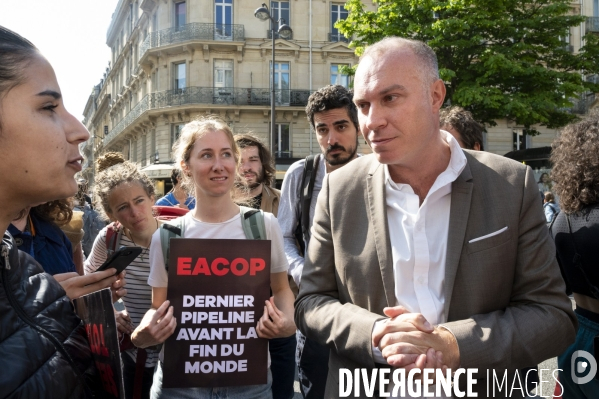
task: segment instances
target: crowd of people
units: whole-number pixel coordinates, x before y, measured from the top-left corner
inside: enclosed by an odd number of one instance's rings
[[[506,370],[510,382],[520,369],[534,370],[541,361],[558,355],[563,398],[591,398],[599,396],[598,382],[575,383],[572,356],[582,350],[593,353],[593,341],[599,334],[599,274],[594,269],[594,243],[599,235],[599,113],[564,128],[553,144],[553,173],[537,182],[530,167],[484,151],[482,126],[462,107],[443,108],[446,87],[439,77],[436,56],[429,46],[413,39],[387,38],[367,47],[356,70],[353,92],[335,84],[312,93],[305,110],[321,151],[289,166],[280,191],[274,188],[275,166],[267,146],[254,134],[236,134],[222,119],[210,115],[186,124],[174,146],[173,190],[157,202],[153,181],[119,153],[110,152],[97,158],[93,202],[89,201],[85,182],[75,180],[83,159],[77,147],[90,137],[84,126],[66,110],[52,67],[30,41],[0,26],[0,194],[4,235],[0,249],[0,308],[1,398],[103,398],[99,373],[94,364],[87,336],[69,301],[100,289],[111,288],[115,304],[115,317],[122,344],[121,361],[126,398],[293,398],[296,367],[303,398],[338,398],[341,370],[477,368],[475,391],[480,398],[488,396],[485,370]],[[189,212],[167,223],[183,238],[253,239],[242,226],[244,217],[257,213],[271,246],[270,295],[255,325],[258,336],[269,341],[266,384],[205,388],[163,387],[164,343],[175,331],[179,322],[167,294],[166,247],[161,234],[165,223],[152,213],[155,205],[176,206]],[[142,249],[123,274],[115,270],[95,271],[122,246]],[[559,208],[551,191],[544,194],[544,207],[537,201],[541,182],[560,196]],[[359,138],[364,138],[374,154],[358,155]],[[499,397],[525,397],[529,392],[506,390]],[[573,293],[577,311],[573,312],[568,293]],[[466,380],[458,377],[453,383],[464,388]],[[367,397],[366,391],[357,390],[356,397]],[[377,384],[375,396],[385,396]]]

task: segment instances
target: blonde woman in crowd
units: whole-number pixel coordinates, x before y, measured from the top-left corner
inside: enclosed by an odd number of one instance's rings
[[[195,193],[196,208],[185,216],[184,238],[246,239],[240,215],[240,207],[235,203],[234,186],[237,175],[239,152],[234,142],[233,133],[226,123],[218,118],[210,117],[191,122],[184,127],[174,149],[176,165],[182,169],[183,184]],[[256,330],[259,336],[268,339],[293,335],[296,329],[293,320],[293,296],[287,281],[287,263],[283,247],[283,237],[276,219],[271,213],[264,213],[264,219],[267,239],[271,240],[271,288],[273,296],[265,305],[265,310],[257,325]],[[134,333],[134,343],[144,346],[161,343],[173,333],[176,325],[172,308],[166,299],[168,278],[165,268],[159,231],[152,238],[151,254],[151,273],[148,281],[152,288],[152,310],[146,315],[138,334]],[[159,362],[152,389],[152,398],[209,398],[218,395],[232,399],[248,398],[265,399],[272,398],[271,388],[272,378],[269,369],[267,383],[262,385],[210,388],[162,388],[162,366]],[[157,328],[151,331],[158,319],[162,319]]]

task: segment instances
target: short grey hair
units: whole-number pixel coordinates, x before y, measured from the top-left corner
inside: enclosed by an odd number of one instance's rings
[[[425,43],[421,41],[391,36],[383,39],[367,47],[360,58],[360,61],[368,57],[372,57],[392,51],[404,47],[409,47],[422,63],[422,72],[424,83],[432,83],[439,79],[438,62],[437,57],[432,48]]]

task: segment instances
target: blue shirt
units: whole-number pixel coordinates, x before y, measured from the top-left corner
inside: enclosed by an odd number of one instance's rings
[[[558,205],[554,203],[550,202],[546,202],[543,206],[547,224],[548,223],[551,223],[555,217],[560,211],[560,209]]]
[[[160,206],[175,206],[179,204],[172,191],[171,191],[157,201],[156,201],[155,205]],[[188,196],[185,202],[185,205],[191,210],[195,208],[196,202],[194,197]]]
[[[28,231],[22,232],[10,223],[8,230],[14,238],[18,248],[34,257],[36,261],[40,263],[44,271],[52,275],[61,273],[72,272],[76,272],[75,265],[73,261],[73,254],[72,245],[62,230],[52,223],[44,220],[31,213],[30,215],[35,235]]]

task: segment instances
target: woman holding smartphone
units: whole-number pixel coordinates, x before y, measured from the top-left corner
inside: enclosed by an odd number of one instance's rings
[[[246,239],[242,225],[240,209],[233,198],[239,155],[232,132],[225,122],[217,118],[204,118],[185,125],[173,150],[177,165],[182,169],[183,185],[195,192],[196,208],[185,216],[184,238]],[[263,213],[267,239],[271,240],[271,288],[273,297],[265,303],[264,312],[257,324],[256,331],[260,337],[269,339],[294,335],[296,329],[293,319],[293,295],[288,285],[287,274],[288,265],[283,248],[283,237],[275,217],[269,213]],[[165,268],[159,232],[153,235],[150,254],[151,270],[148,282],[152,287],[152,308],[146,315],[139,328],[132,334],[133,342],[141,346],[154,345],[167,339],[174,331],[176,325],[172,308],[166,299],[168,278]],[[240,398],[271,398],[272,377],[269,369],[267,384],[237,387],[168,389],[162,389],[162,368],[160,362],[153,379],[152,398],[205,398],[220,395],[231,399]]]
[[[155,197],[155,189],[151,180],[132,163],[124,160],[120,153],[110,152],[97,159],[98,174],[95,180],[95,188],[96,208],[105,219],[114,222],[99,232],[89,256],[84,265],[86,274],[95,272],[108,258],[108,253],[118,250],[121,246],[130,247],[141,247],[142,251],[127,267],[128,295],[122,299],[127,310],[117,313],[117,327],[121,333],[130,334],[138,326],[144,315],[151,306],[152,289],[147,283],[150,271],[149,252],[152,235],[158,229],[160,222],[153,216],[152,209]],[[148,398],[155,366],[158,359],[158,351],[147,348],[144,375],[135,375],[138,356],[144,356],[134,347],[122,353],[124,383],[127,399],[133,398],[136,385],[141,389],[141,398]]]
[[[75,174],[80,171],[83,158],[79,152],[79,145],[90,137],[83,125],[65,109],[60,89],[52,67],[31,42],[0,25],[0,228],[5,232],[0,245],[0,321],[0,331],[0,397],[25,398],[77,398],[90,397],[101,385],[92,357],[85,330],[81,321],[74,313],[70,299],[108,287],[118,279],[113,268],[93,276],[80,276],[76,273],[62,273],[51,276],[28,254],[18,250],[14,240],[6,231],[10,223],[24,214],[28,207],[74,195],[77,190]]]

